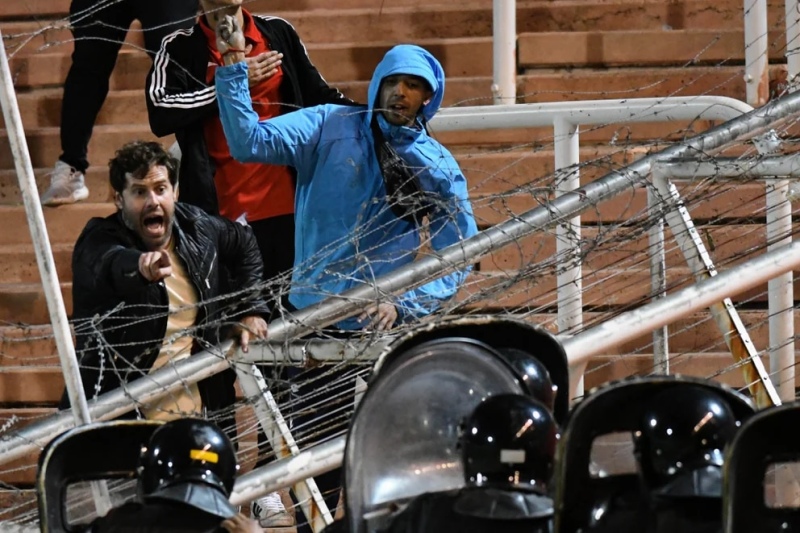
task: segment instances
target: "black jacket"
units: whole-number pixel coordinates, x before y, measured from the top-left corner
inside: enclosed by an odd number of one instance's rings
[[[117,508],[112,509],[106,516],[96,519],[84,533],[157,533],[161,532],[178,533],[225,533],[224,529],[220,526],[222,519],[193,507],[175,502],[163,502],[143,504],[136,502],[129,502]]]
[[[191,29],[177,31],[165,38],[147,78],[146,97],[151,131],[159,137],[174,133],[182,152],[181,171],[180,200],[202,208],[208,213],[219,214],[214,179],[215,166],[209,157],[202,124],[207,117],[219,114],[214,83],[206,84],[209,56],[207,39],[198,23]],[[283,53],[282,65],[283,76],[280,88],[282,112],[290,112],[297,109],[326,103],[349,104],[353,103],[325,81],[309,59],[304,45],[292,25],[280,18],[254,15],[255,24],[269,43],[271,49]]]
[[[120,213],[108,217],[91,219],[79,237],[73,253],[73,312],[77,352],[85,394],[88,399],[145,375],[152,368],[164,339],[168,316],[168,296],[163,282],[149,282],[138,271],[138,259],[145,249],[138,236],[124,225]],[[262,279],[263,267],[255,239],[250,228],[207,214],[193,206],[176,204],[173,233],[177,255],[181,258],[197,292],[200,303],[197,318],[193,353],[220,342],[228,326],[243,315],[267,313],[266,306],[255,288]],[[229,370],[199,382],[198,386],[205,409],[215,410],[230,406],[235,402],[234,372]],[[245,292],[227,298],[219,298],[227,292],[226,268],[235,286]],[[62,408],[69,407],[66,393],[62,399]]]

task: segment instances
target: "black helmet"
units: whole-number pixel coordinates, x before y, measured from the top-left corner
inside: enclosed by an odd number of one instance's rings
[[[498,350],[501,355],[513,368],[519,375],[525,388],[530,396],[544,404],[547,408],[553,411],[557,392],[557,387],[553,382],[547,367],[532,354],[517,348],[502,348]]]
[[[140,455],[138,489],[141,497],[146,501],[155,499],[179,501],[224,518],[234,516],[237,512],[227,500],[233,487],[238,468],[234,446],[225,433],[212,423],[203,419],[184,418],[169,422],[156,429]]]
[[[686,496],[721,496],[721,471],[724,447],[735,435],[739,422],[730,406],[721,395],[706,387],[692,386],[678,390],[666,390],[654,396],[645,408],[639,428],[635,433],[635,451],[643,480],[648,488],[667,495]]]
[[[539,401],[524,395],[503,394],[490,397],[478,405],[463,423],[460,444],[467,486],[486,486],[504,489],[515,488],[535,491],[544,494],[552,472],[556,446],[560,435],[551,411]]]

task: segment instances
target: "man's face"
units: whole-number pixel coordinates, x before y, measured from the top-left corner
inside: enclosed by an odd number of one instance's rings
[[[417,76],[401,74],[388,76],[382,80],[379,95],[379,107],[385,119],[391,124],[398,126],[412,126],[421,107],[429,102],[432,95],[425,80]]]
[[[167,168],[163,166],[152,166],[143,179],[136,179],[128,175],[126,179],[126,186],[122,193],[115,193],[115,203],[122,216],[126,226],[137,234],[142,240],[149,251],[162,250],[170,240],[173,224],[176,196],[173,186],[170,182]]]
[[[240,8],[244,0],[200,0],[201,7],[206,16],[208,21],[216,22],[222,19],[226,15],[235,16],[239,8]]]

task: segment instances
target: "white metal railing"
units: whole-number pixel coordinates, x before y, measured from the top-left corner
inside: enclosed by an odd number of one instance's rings
[[[559,222],[559,251],[573,249],[581,209],[577,205],[574,190],[579,187],[578,172],[578,126],[583,125],[622,122],[646,122],[704,118],[712,120],[728,120],[753,109],[739,101],[723,98],[682,98],[536,104],[505,109],[512,106],[494,106],[491,111],[482,107],[443,110],[431,124],[439,130],[555,126],[556,170],[564,172],[558,184],[556,206],[560,199],[570,217],[537,217]],[[34,424],[27,433],[0,440],[0,464],[16,458],[44,444],[55,433],[91,419],[113,418],[133,408],[133,398],[139,401],[151,401],[188,382],[196,382],[228,367],[225,357],[233,346],[228,343],[130,384],[124,394],[108,393],[89,408],[75,392],[81,390],[73,349],[70,338],[69,346],[59,349],[68,389],[75,411],[58,414],[44,423]],[[41,271],[54,273],[49,246],[38,202],[31,203],[35,190],[21,123],[13,118],[18,116],[7,60],[3,51],[3,107],[14,149],[24,200],[37,247],[37,257]],[[516,95],[516,39],[515,2],[511,0],[494,0],[494,74],[492,90],[495,103],[514,103]],[[762,105],[766,67],[766,4],[764,0],[753,0],[753,7],[746,6],[746,33],[748,101]],[[580,327],[580,267],[563,273],[559,280],[559,314],[559,326],[562,331]],[[414,273],[444,271],[450,266],[456,267],[496,248],[479,236],[475,237],[474,256],[450,251],[462,261],[454,265],[434,260],[423,268],[410,268],[407,276],[390,276],[410,283],[405,285],[378,281],[378,288],[392,291],[420,280]],[[301,335],[309,329],[331,323],[358,310],[353,305],[332,305],[319,312],[306,314],[310,327],[271,326],[272,337],[287,338]],[[786,0],[788,49],[796,48],[797,32],[796,1]],[[44,287],[52,315],[59,316],[59,302],[49,292],[60,294],[54,275],[55,287]],[[790,81],[797,72],[798,55],[788,53],[790,61]],[[645,168],[624,176],[634,183]],[[610,180],[602,185],[610,191],[617,189],[618,183]],[[571,357],[571,363],[581,363],[582,357]],[[789,252],[781,250],[770,252],[769,256]],[[529,233],[542,226],[533,223]],[[721,281],[722,274],[708,283]],[[357,291],[362,298],[369,291]],[[280,467],[281,462],[264,468]],[[641,316],[634,321],[641,327]],[[641,329],[629,328],[638,335]]]
[[[800,266],[800,243],[796,242],[777,250],[771,251],[736,267],[665,297],[654,301],[632,311],[626,312],[574,336],[561,339],[571,365],[584,364],[592,356],[602,354],[622,343],[635,339],[645,331],[655,330],[728,297],[765,283],[770,279]],[[246,502],[305,478],[329,471],[341,465],[343,460],[346,437],[341,436],[300,452],[297,456],[280,460],[248,473],[237,479],[231,499],[234,504]]]
[[[516,26],[516,0],[493,0],[493,83],[491,88],[494,104],[514,104],[516,100],[517,39]]]
[[[325,301],[324,305],[298,312],[290,321],[277,320],[270,325],[271,338],[279,343],[308,334],[314,330],[359,312],[364,301],[371,301],[383,294],[399,293],[420,285],[429,279],[462,267],[524,236],[556,225],[579,214],[597,203],[643,183],[657,156],[651,155],[582,187],[580,192],[565,193],[545,206],[538,207],[481,232],[473,237],[441,250],[439,255],[428,255],[404,268],[377,279],[374,286],[362,286]],[[89,403],[92,420],[112,419],[132,410],[137,402],[150,402],[183,387],[185,383],[194,383],[228,368],[227,356],[232,352],[232,342],[226,342],[219,346],[186,359],[128,384],[125,389],[114,390]],[[769,128],[789,114],[800,111],[800,96],[793,94],[669,148],[658,157],[678,157],[702,151],[707,153],[753,131]],[[54,435],[74,425],[70,411],[64,411],[3,437],[0,441],[0,465],[41,448]],[[734,100],[722,99],[712,106],[707,100],[704,109],[708,112],[735,114],[741,104]],[[474,114],[466,107],[463,111],[449,110],[444,117],[456,122]],[[531,106],[552,119],[552,107],[564,107],[561,103],[552,106],[540,105]],[[441,118],[439,126],[454,128],[453,124]],[[636,106],[638,101],[622,101],[619,106]],[[254,362],[256,350],[244,360]],[[516,106],[523,114],[527,106]],[[574,116],[576,111],[564,110]]]

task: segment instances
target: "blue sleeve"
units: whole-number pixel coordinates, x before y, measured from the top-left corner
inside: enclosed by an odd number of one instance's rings
[[[431,247],[437,251],[475,235],[478,231],[468,195],[467,181],[457,164],[449,153],[442,153],[437,161],[430,161],[419,175],[421,185],[424,190],[433,194],[434,211],[429,215],[429,224]],[[398,311],[401,321],[422,317],[436,310],[447,300],[453,297],[462,285],[471,270],[470,266],[446,275],[405,293],[398,300]]]
[[[324,120],[324,108],[318,107],[302,109],[263,121],[259,121],[258,114],[253,110],[247,76],[247,66],[243,61],[230,66],[218,67],[215,74],[215,82],[221,122],[231,154],[236,160],[245,163],[265,163],[292,166],[299,169],[302,162],[309,159],[310,153],[317,145]]]

